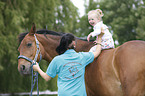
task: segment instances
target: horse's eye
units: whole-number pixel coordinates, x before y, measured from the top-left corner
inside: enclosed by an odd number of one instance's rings
[[[33,43],[28,43],[27,45],[29,48],[32,44]]]

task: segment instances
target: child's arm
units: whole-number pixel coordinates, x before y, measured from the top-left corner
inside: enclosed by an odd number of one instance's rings
[[[95,27],[94,32],[91,33],[91,35],[92,37],[97,36],[101,34],[101,28],[96,28]]]
[[[98,42],[98,36],[102,35],[101,36],[101,38],[104,34],[105,33],[103,28],[101,26],[101,33],[97,36],[96,40],[92,43],[97,44]]]
[[[89,41],[91,36],[93,35],[91,35],[92,31],[87,37],[88,42]]]
[[[97,36],[101,34],[101,28],[95,28],[93,32],[91,32],[87,37],[88,42],[89,41],[91,36],[93,37]]]
[[[94,27],[94,31],[91,33],[92,37],[97,36],[101,34],[101,29],[104,27],[102,26],[103,22],[101,21],[97,24],[98,25]]]

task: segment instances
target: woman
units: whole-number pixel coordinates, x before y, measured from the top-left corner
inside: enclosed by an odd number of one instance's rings
[[[59,55],[55,57],[54,58],[50,63],[47,69],[46,73],[41,70],[38,64],[37,62],[37,64],[33,66],[33,69],[39,73],[42,77],[43,78],[47,81],[53,78],[57,75],[58,75],[58,79],[57,83],[58,89],[58,96],[87,96],[86,94],[85,81],[84,77],[85,73],[85,68],[89,63],[93,62],[94,58],[95,58],[100,54],[101,50],[101,43],[100,45],[101,39],[101,35],[98,39],[97,47],[95,52],[80,52],[78,53],[74,50],[76,45],[75,38],[73,34],[67,33],[62,36],[59,46],[56,49]]]

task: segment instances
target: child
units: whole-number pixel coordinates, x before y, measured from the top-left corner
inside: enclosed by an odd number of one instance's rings
[[[102,45],[102,49],[105,49],[114,48],[114,42],[111,34],[108,29],[108,27],[104,24],[103,23],[102,19],[103,15],[102,10],[98,9],[94,10],[92,10],[88,12],[88,20],[90,24],[90,25],[94,26],[94,31],[89,34],[87,38],[88,42],[91,36],[93,37],[96,36],[97,37],[101,32],[101,28],[103,28],[104,32],[104,36],[103,34],[101,44]],[[96,48],[96,46],[93,46],[90,50],[90,52],[94,52]],[[96,44],[97,42],[97,38],[95,42]]]

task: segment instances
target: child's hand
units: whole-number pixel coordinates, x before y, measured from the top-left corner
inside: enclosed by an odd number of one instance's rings
[[[87,37],[88,42],[89,42],[91,35],[92,37],[91,32]]]
[[[97,40],[96,40],[92,43],[97,44]]]

